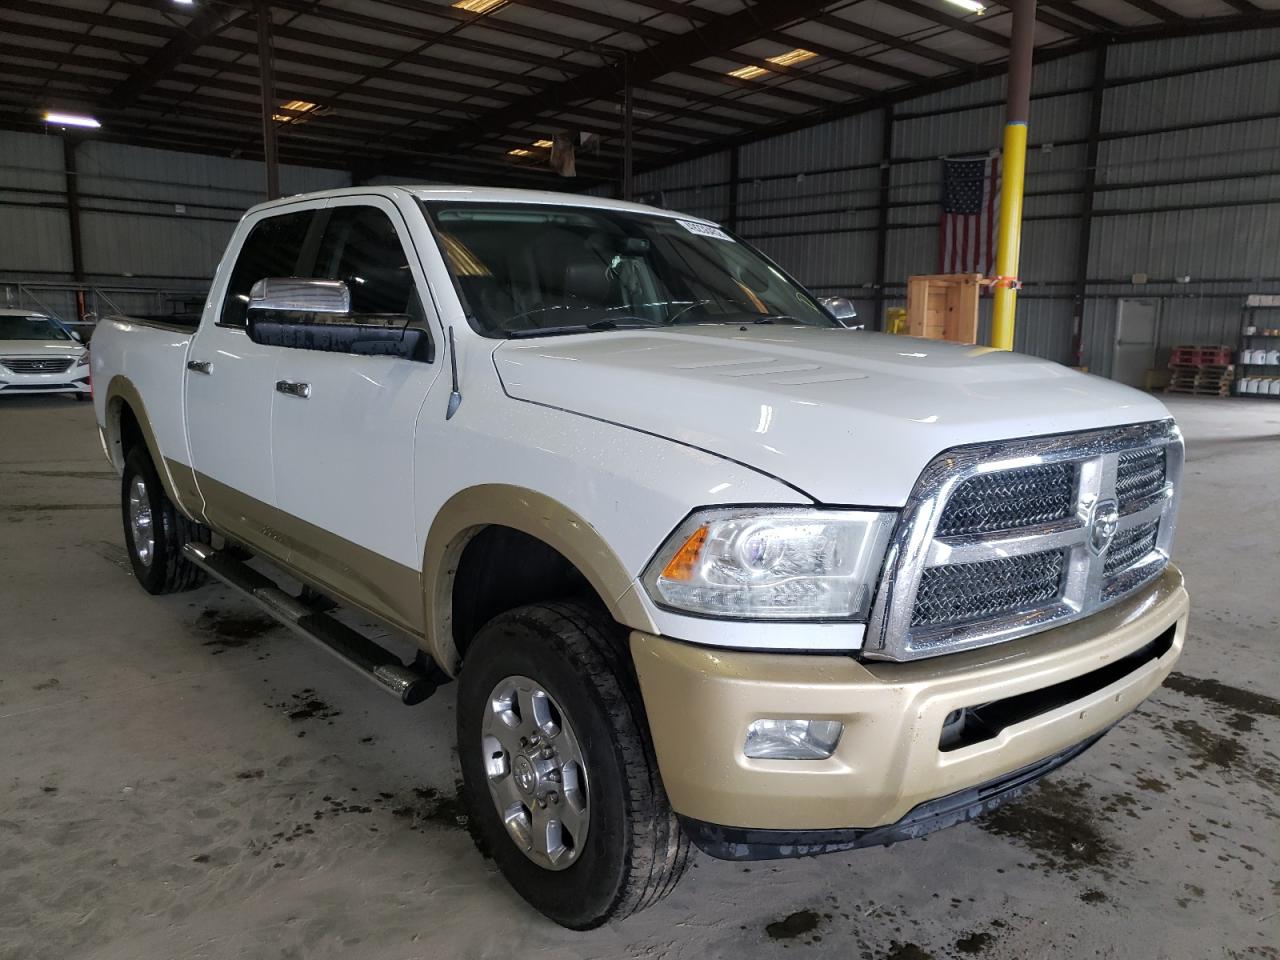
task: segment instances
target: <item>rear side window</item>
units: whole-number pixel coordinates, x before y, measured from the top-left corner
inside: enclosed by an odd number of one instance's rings
[[[221,324],[245,327],[250,288],[259,280],[274,277],[293,277],[299,275],[299,263],[308,231],[315,211],[309,210],[265,218],[254,226],[241,249],[230,277],[220,316]]]
[[[407,255],[390,218],[383,211],[371,206],[341,206],[330,209],[312,275],[317,278],[343,281],[349,286],[352,314],[406,314],[416,319],[421,316],[421,309]]]

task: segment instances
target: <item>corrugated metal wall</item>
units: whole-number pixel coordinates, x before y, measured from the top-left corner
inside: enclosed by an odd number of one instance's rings
[[[1081,362],[1103,375],[1110,373],[1118,300],[1129,296],[1158,301],[1160,350],[1177,343],[1235,343],[1245,294],[1280,292],[1280,29],[1114,45],[1109,47],[1098,153],[1097,180],[1081,334]],[[937,271],[941,157],[987,151],[1000,144],[1004,78],[992,78],[894,105],[884,298],[874,291],[883,115],[876,111],[741,147],[736,228],[818,292],[850,294],[867,317],[885,305],[901,305],[907,275]],[[1087,52],[1036,65],[1020,275],[1026,284],[1019,301],[1016,347],[1020,350],[1073,364],[1077,258],[1088,146],[1094,53]],[[638,192],[660,194],[669,207],[731,221],[728,151],[644,176]],[[981,330],[989,327],[989,303],[983,303]]]
[[[100,292],[98,310],[157,312],[200,299],[234,226],[246,208],[264,200],[262,163],[120,145],[87,139],[76,149],[85,281]],[[0,230],[0,305],[41,306],[69,320],[76,316],[70,234],[65,189],[63,145],[59,136],[0,131],[0,205],[5,229]],[[281,168],[281,191],[287,194],[350,185],[346,172],[287,166]]]
[[[1249,292],[1280,292],[1280,29],[1112,45],[1108,50],[1080,361],[1103,375],[1110,372],[1118,299],[1153,298],[1159,303],[1160,343],[1234,342],[1243,298]],[[819,293],[851,295],[865,317],[902,301],[907,275],[937,271],[941,156],[988,151],[1000,142],[1004,80],[999,76],[894,105],[884,291],[875,290],[884,116],[876,110],[738,148],[736,206],[729,150],[636,176],[635,193],[677,210],[728,222]],[[85,268],[93,282],[116,285],[118,298],[134,297],[122,287],[200,290],[241,211],[261,198],[260,163],[112,145],[89,140],[79,150]],[[1074,302],[1094,53],[1086,52],[1036,66],[1021,273],[1026,285],[1019,301],[1017,348],[1064,362],[1074,362]],[[4,280],[68,280],[72,272],[59,138],[0,132],[0,201],[7,229],[0,231],[0,286]],[[347,184],[342,172],[285,167],[281,186],[290,193]],[[983,303],[982,330],[987,329],[989,305]]]

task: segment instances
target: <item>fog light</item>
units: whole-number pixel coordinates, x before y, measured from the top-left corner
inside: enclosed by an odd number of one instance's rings
[[[748,728],[744,751],[746,757],[754,759],[802,759],[807,760],[824,759],[831,756],[842,733],[843,725],[840,721],[805,719],[761,719],[752,722]]]

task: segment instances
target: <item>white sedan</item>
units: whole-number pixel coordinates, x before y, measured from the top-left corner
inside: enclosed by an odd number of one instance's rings
[[[76,335],[48,316],[31,311],[0,308],[0,396],[12,394],[58,393],[74,395],[78,400],[88,400],[91,394],[89,352]]]

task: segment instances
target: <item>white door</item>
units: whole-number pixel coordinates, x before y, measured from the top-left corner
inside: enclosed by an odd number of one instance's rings
[[[216,527],[251,546],[279,556],[284,552],[272,534],[271,512],[274,502],[271,438],[271,411],[275,398],[275,365],[280,348],[255,344],[246,333],[246,308],[250,286],[261,278],[294,275],[316,208],[307,209],[287,208],[246,222],[236,236],[244,238],[223,289],[211,293],[221,299],[205,317],[189,351],[186,375],[186,404],[189,444],[208,521]]]
[[[1153,368],[1157,340],[1158,318],[1157,301],[1149,299],[1120,299],[1118,303],[1116,330],[1111,379],[1136,387],[1144,387],[1146,372]]]
[[[292,519],[290,564],[340,595],[364,604],[392,621],[411,628],[420,624],[422,601],[418,576],[422,562],[414,525],[414,435],[419,412],[441,369],[440,329],[423,307],[431,302],[400,211],[387,198],[351,196],[332,200],[323,213],[314,265],[306,276],[346,281],[351,295],[351,312],[357,315],[403,315],[411,326],[427,328],[434,342],[436,359],[362,355],[283,348],[276,369],[276,380],[307,387],[276,394],[272,420],[276,504]]]

